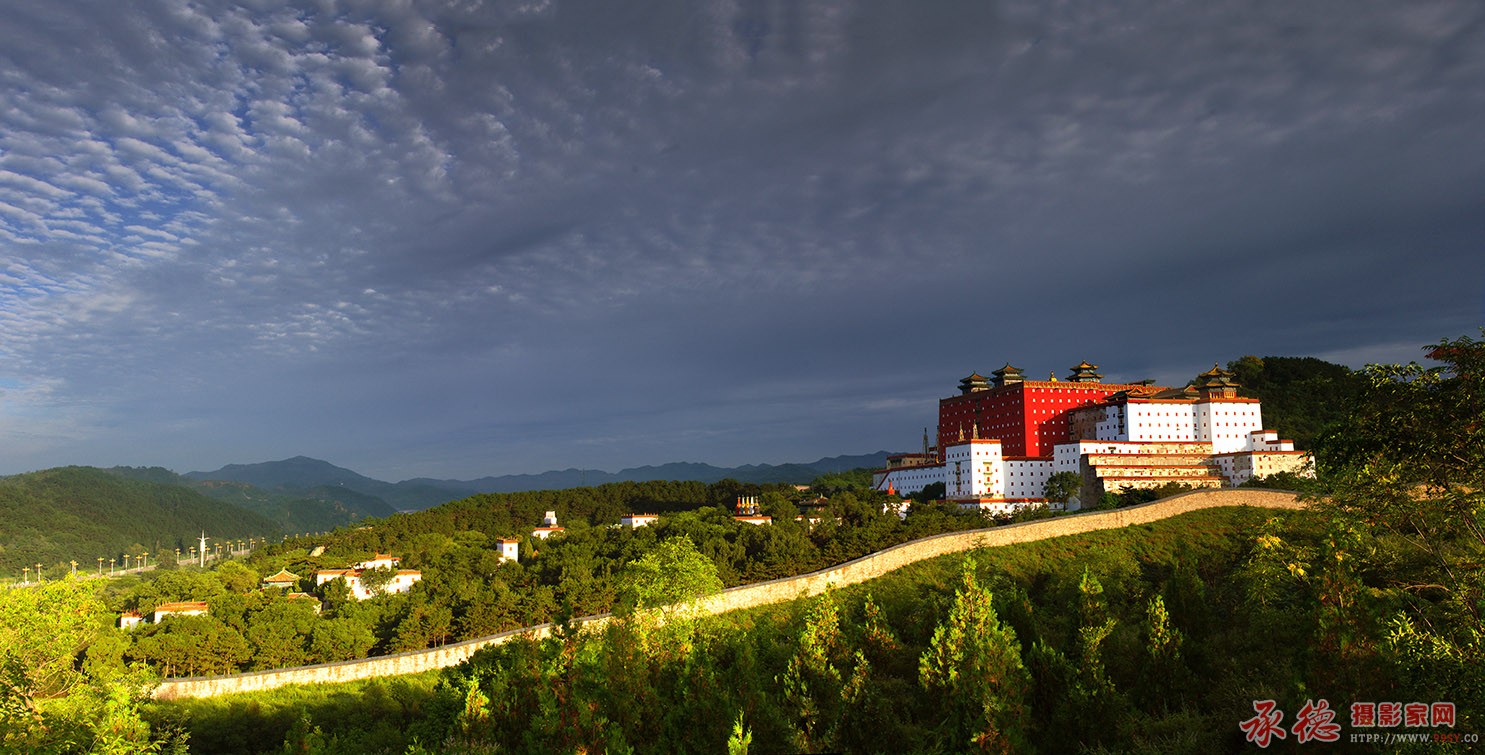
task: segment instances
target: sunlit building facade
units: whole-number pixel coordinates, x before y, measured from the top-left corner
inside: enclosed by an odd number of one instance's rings
[[[1044,504],[1047,480],[1059,471],[1076,473],[1083,484],[1068,507],[1096,499],[1104,493],[1136,488],[1154,488],[1175,482],[1198,488],[1236,486],[1256,476],[1305,470],[1307,456],[1263,426],[1259,400],[1238,396],[1233,374],[1215,366],[1189,386],[1175,389],[1149,383],[1103,383],[1097,366],[1082,362],[1064,380],[1031,381],[1009,363],[987,378],[976,373],[961,380],[958,394],[940,400],[937,446],[921,453],[896,455],[873,476],[876,488],[908,495],[934,483],[944,483],[946,498],[966,507],[1002,514],[1023,506]]]

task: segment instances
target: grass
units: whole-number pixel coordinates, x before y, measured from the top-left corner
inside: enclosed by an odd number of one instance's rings
[[[279,751],[291,732],[300,738],[319,737],[336,751],[371,753],[401,753],[416,735],[439,678],[438,670],[417,674],[326,685],[296,685],[266,691],[214,697],[150,702],[142,713],[153,725],[176,724],[189,733],[190,751],[233,755]],[[329,729],[316,734],[314,728]]]

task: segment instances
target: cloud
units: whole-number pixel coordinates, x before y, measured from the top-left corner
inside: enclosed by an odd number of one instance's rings
[[[1146,13],[1054,3],[960,3],[923,8],[877,3],[651,3],[639,9],[604,2],[319,4],[293,7],[167,1],[88,7],[27,2],[0,32],[0,211],[1,377],[43,387],[28,407],[88,406],[94,433],[30,458],[206,467],[285,455],[284,435],[308,439],[336,462],[397,469],[458,476],[563,466],[662,462],[694,453],[724,464],[912,445],[954,376],[1013,360],[1035,373],[1090,358],[1117,375],[1174,377],[1246,353],[1366,354],[1469,330],[1485,316],[1478,220],[1484,159],[1476,144],[1485,113],[1484,11],[1468,4],[1361,3],[1340,16],[1307,6],[1232,8],[1162,4]]]

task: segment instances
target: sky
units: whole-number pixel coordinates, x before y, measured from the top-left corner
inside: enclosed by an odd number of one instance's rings
[[[380,479],[448,478],[695,461],[727,466],[915,448],[962,376],[1011,362],[1036,378],[1089,360],[1110,379],[1177,383],[1243,354],[1316,356],[1354,366],[1421,358],[1423,344],[1480,332],[1485,305],[1485,5],[1478,2],[998,2],[428,1],[0,0],[0,475],[69,464],[163,466],[181,472],[308,454]]]

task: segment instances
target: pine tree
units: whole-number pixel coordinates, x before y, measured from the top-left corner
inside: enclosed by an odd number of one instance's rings
[[[993,606],[991,593],[977,583],[972,561],[966,560],[961,584],[947,620],[936,628],[929,647],[919,661],[919,682],[926,690],[940,694],[947,718],[941,731],[945,735],[944,748],[954,750],[970,747],[986,752],[1020,752],[1028,748],[1026,729],[1029,712],[1026,705],[1031,683],[1021,658],[1020,647],[1013,629],[999,620]]]
[[[841,660],[845,644],[840,628],[839,609],[833,592],[828,591],[810,607],[800,637],[798,647],[782,679],[786,698],[798,721],[798,746],[803,750],[829,749],[834,746],[835,730],[840,718],[844,678]]]
[[[1182,656],[1183,634],[1172,625],[1163,597],[1157,593],[1149,601],[1146,612],[1146,649],[1149,655],[1149,661],[1143,668],[1144,683],[1143,688],[1145,701],[1149,704],[1167,706],[1183,691],[1188,674]]]

